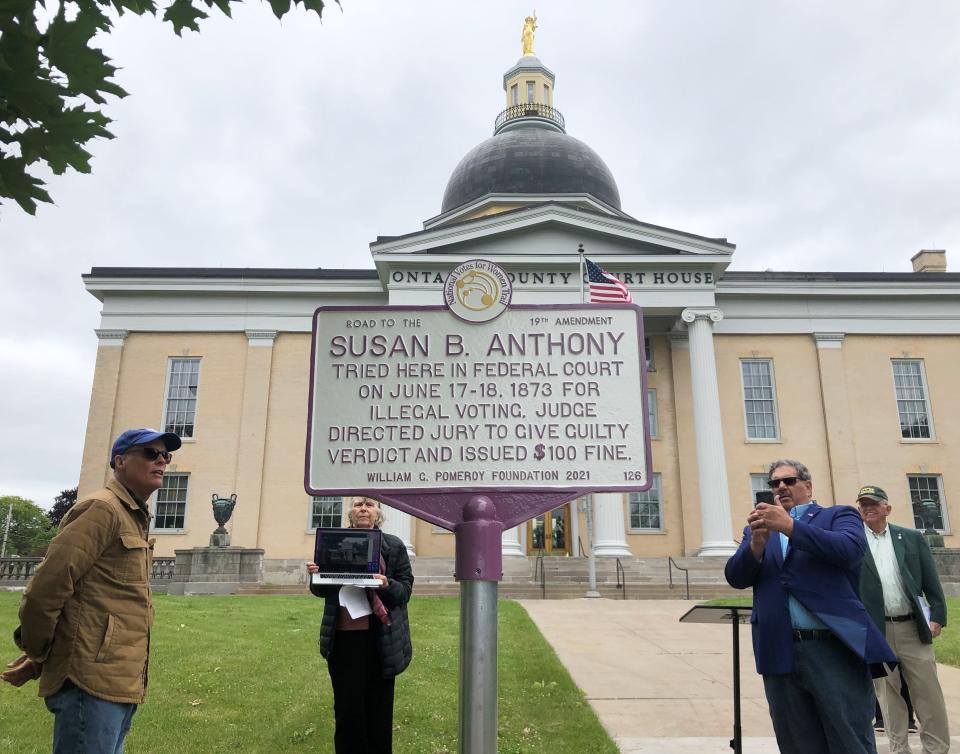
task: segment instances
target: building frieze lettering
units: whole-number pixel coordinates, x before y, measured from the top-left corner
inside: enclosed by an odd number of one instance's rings
[[[625,271],[607,270],[626,285],[644,288],[683,286],[694,286],[713,287],[716,281],[714,272],[705,270],[693,271],[663,270]],[[573,272],[517,271],[508,271],[507,274],[512,284],[521,286],[568,287],[572,284],[579,284],[579,276]],[[434,270],[394,270],[390,275],[390,283],[398,284],[442,285],[447,273]],[[586,283],[586,274],[582,279]]]

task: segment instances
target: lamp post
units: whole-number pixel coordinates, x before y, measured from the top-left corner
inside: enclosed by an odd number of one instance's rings
[[[7,513],[2,544],[0,547],[0,558],[5,557],[5,553],[12,516],[13,503],[11,500]]]
[[[588,534],[588,589],[584,597],[593,598],[597,598],[601,596],[597,588],[596,573],[596,559],[594,550],[593,511],[593,498],[592,494],[588,494],[585,501],[587,530]]]

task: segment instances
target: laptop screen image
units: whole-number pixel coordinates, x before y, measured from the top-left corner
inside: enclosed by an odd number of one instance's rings
[[[316,532],[315,554],[314,559],[321,573],[364,574],[374,574],[379,572],[380,558],[381,532],[377,529],[318,528]]]

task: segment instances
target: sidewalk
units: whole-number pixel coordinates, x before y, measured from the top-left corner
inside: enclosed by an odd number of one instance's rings
[[[732,673],[732,633],[729,625],[682,624],[677,621],[696,602],[592,599],[570,600],[526,600],[521,602],[590,702],[600,720],[624,754],[700,754],[729,752],[733,726]],[[755,669],[748,625],[740,628],[741,670],[741,720],[744,754],[777,754],[761,680]],[[938,670],[950,718],[952,747],[960,753],[960,669],[939,665]],[[886,738],[878,735],[878,754],[888,754]],[[921,751],[917,735],[910,736],[915,753]]]

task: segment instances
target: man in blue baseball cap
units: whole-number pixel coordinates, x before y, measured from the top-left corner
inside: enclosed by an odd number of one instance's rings
[[[165,470],[181,441],[177,434],[142,428],[124,431],[113,444],[108,462],[114,473],[104,488],[84,497],[68,510],[23,596],[14,640],[23,653],[0,677],[16,687],[39,677],[39,693],[54,716],[53,753],[80,752],[87,754],[120,754],[136,708],[145,698],[148,674],[149,636],[153,615],[150,585],[153,541],[148,538],[150,515],[147,499],[162,486]]]

